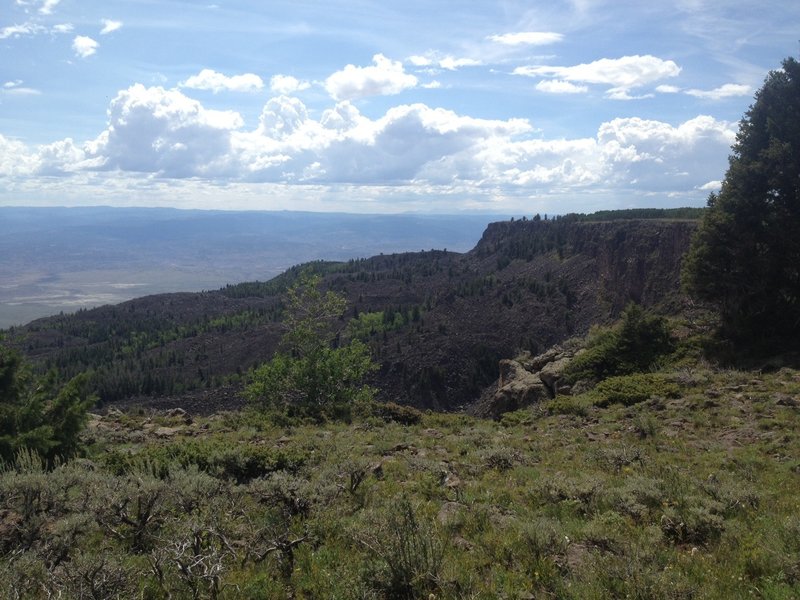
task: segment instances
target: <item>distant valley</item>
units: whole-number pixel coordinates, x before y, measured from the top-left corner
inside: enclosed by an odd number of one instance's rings
[[[316,260],[339,260],[434,248],[465,252],[476,244],[488,223],[504,217],[483,215],[364,215],[325,213],[251,211],[242,212],[100,207],[80,208],[26,208],[1,207],[0,216],[0,328],[23,324],[35,318],[108,304],[157,293],[209,290],[244,281],[268,280],[296,264]]]

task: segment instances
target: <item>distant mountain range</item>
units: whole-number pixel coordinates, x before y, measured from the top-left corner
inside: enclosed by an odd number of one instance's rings
[[[474,246],[488,222],[504,217],[482,215],[363,215],[327,213],[251,211],[246,212],[100,207],[78,208],[0,208],[0,328],[24,323],[39,317],[122,301],[155,293],[216,289],[228,283],[272,278],[293,265],[317,259],[338,260],[433,248],[465,251]]]

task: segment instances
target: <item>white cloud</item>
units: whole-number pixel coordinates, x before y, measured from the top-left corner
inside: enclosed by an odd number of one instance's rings
[[[61,24],[58,24],[53,27],[52,31],[55,33],[64,34],[72,32],[74,30],[74,26],[69,23],[65,23]]]
[[[25,144],[17,140],[10,139],[0,134],[0,176],[8,177],[11,176],[26,176],[32,174],[35,170],[36,163],[35,158]]]
[[[433,80],[433,81],[423,84],[419,87],[421,87],[425,89],[438,89],[442,88],[442,83],[437,80]]]
[[[430,197],[483,198],[531,197],[540,194],[573,197],[577,194],[638,194],[682,195],[700,202],[702,193],[712,190],[710,179],[724,175],[730,146],[735,139],[735,125],[704,115],[676,124],[638,118],[615,119],[601,124],[595,136],[570,139],[546,139],[525,119],[479,119],[422,104],[397,105],[376,118],[366,117],[350,101],[342,101],[315,117],[297,97],[278,96],[265,103],[258,125],[245,131],[243,118],[236,112],[210,110],[178,91],[138,84],[119,92],[109,106],[107,127],[96,139],[80,144],[68,139],[30,149],[21,143],[0,136],[0,173],[16,179],[45,175],[61,179],[94,177],[117,181],[138,177],[160,180],[214,180],[228,187],[240,185],[285,186],[284,197],[299,197],[295,186],[316,186],[320,193],[334,196],[341,191],[380,202],[383,193],[393,185],[398,195]],[[3,90],[22,86],[15,80],[3,84]]]
[[[483,63],[479,60],[468,58],[457,58],[450,56],[445,56],[444,58],[440,59],[438,63],[441,68],[453,71],[462,67],[479,66]]]
[[[417,67],[428,73],[433,74],[437,73],[439,69],[454,71],[464,67],[482,66],[483,62],[477,59],[465,57],[455,57],[451,55],[443,55],[439,52],[431,51],[423,55],[415,55],[411,56],[406,59],[412,66]]]
[[[307,81],[301,81],[292,76],[288,75],[277,74],[270,78],[270,90],[277,94],[284,95],[288,95],[296,92],[305,90],[309,88],[311,84]]]
[[[119,30],[123,25],[122,21],[118,21],[107,19],[102,19],[103,26],[100,32],[101,35],[106,35],[112,32]]]
[[[349,64],[342,70],[334,73],[325,80],[325,88],[334,99],[341,100],[352,100],[377,95],[394,95],[417,85],[418,81],[416,77],[405,72],[401,62],[391,60],[380,54],[373,56],[374,66],[360,67]]]
[[[216,94],[222,91],[247,92],[254,92],[263,88],[264,84],[261,78],[257,75],[250,73],[232,76],[227,76],[210,69],[204,69],[198,74],[190,77],[178,86],[187,88],[212,91]]]
[[[0,39],[16,38],[24,36],[33,35],[45,32],[47,29],[40,25],[32,23],[23,23],[25,24],[7,26],[0,29]]]
[[[657,92],[661,93],[670,94],[679,93],[681,90],[681,88],[671,85],[663,84],[659,85],[655,88]]]
[[[699,190],[703,191],[714,192],[720,190],[722,185],[722,181],[718,180],[712,180],[698,187]]]
[[[534,77],[548,77],[571,82],[610,85],[609,97],[620,99],[631,99],[627,92],[632,89],[653,83],[664,78],[677,76],[681,70],[676,63],[649,55],[635,55],[612,59],[605,58],[590,63],[571,66],[525,66],[514,69],[513,74]]]
[[[559,80],[542,80],[537,83],[536,89],[547,93],[562,94],[569,94],[586,93],[589,87],[576,85],[567,81]]]
[[[752,89],[749,85],[741,84],[732,84],[728,83],[714,89],[706,91],[697,89],[688,89],[685,93],[692,96],[705,99],[718,100],[731,97],[748,96],[752,94]]]
[[[489,36],[489,40],[505,45],[546,45],[559,42],[563,40],[563,34],[552,32],[516,32]]]
[[[92,38],[80,35],[74,38],[72,45],[75,54],[81,58],[86,58],[96,53],[99,44]]]
[[[151,173],[166,177],[212,176],[226,171],[225,163],[229,160],[230,132],[241,127],[244,121],[237,112],[210,110],[176,90],[166,90],[160,87],[145,88],[141,83],[119,92],[108,108],[108,127],[95,140],[87,144],[87,157],[97,159],[104,169]]]
[[[434,63],[431,59],[425,56],[413,55],[406,60],[413,65],[417,67],[425,67],[430,66]]]
[[[22,96],[27,95],[40,95],[42,91],[32,88],[23,86],[23,80],[14,80],[12,81],[8,81],[4,83],[0,92],[5,95],[18,95]]]
[[[628,89],[624,88],[612,88],[606,91],[606,97],[610,99],[627,101],[653,98],[655,94],[649,93],[647,94],[631,95]]]
[[[640,187],[644,190],[662,191],[672,187],[680,189],[695,189],[707,182],[709,173],[723,173],[727,164],[727,157],[730,146],[735,140],[736,130],[732,124],[702,115],[675,126],[663,122],[638,118],[615,119],[601,125],[598,134],[598,141],[604,149],[615,169],[619,181]]]
[[[54,8],[59,4],[60,0],[45,0],[39,10],[39,14],[48,15],[52,14]]]

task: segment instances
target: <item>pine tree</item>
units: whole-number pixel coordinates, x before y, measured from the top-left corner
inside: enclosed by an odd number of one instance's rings
[[[717,308],[722,320],[722,333],[730,340],[775,348],[781,344],[796,344],[800,333],[800,62],[787,57],[781,70],[771,72],[742,120],[720,193],[710,195],[704,218],[684,263],[684,282],[691,295]]]

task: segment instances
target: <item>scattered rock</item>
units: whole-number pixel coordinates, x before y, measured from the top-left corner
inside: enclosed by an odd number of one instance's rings
[[[449,501],[443,504],[437,515],[437,520],[441,525],[446,526],[456,520],[463,507],[460,503]]]
[[[174,436],[181,431],[182,427],[158,427],[152,432],[156,437],[165,438],[169,438]]]

